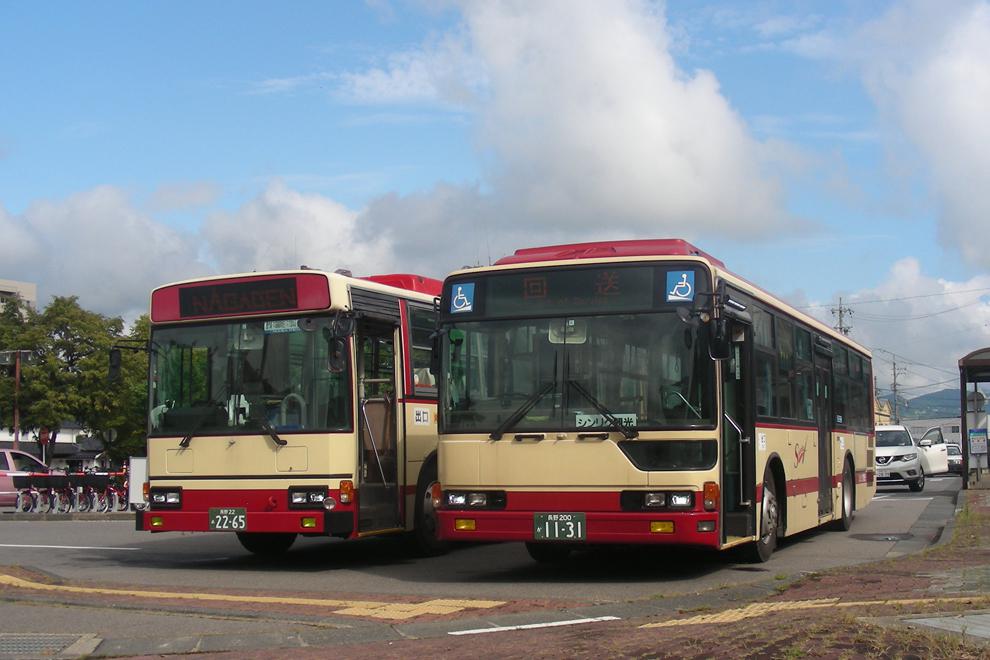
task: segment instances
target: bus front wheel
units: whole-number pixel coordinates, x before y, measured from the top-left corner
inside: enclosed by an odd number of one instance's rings
[[[437,466],[435,461],[431,461],[423,470],[417,485],[416,494],[414,522],[414,528],[410,535],[412,552],[419,556],[435,556],[445,553],[449,548],[449,544],[438,537],[439,521],[433,502],[432,488],[438,479]]]
[[[773,473],[768,465],[764,475],[760,513],[759,539],[747,546],[747,558],[753,563],[762,563],[769,560],[777,545],[779,521],[779,508]]]
[[[238,532],[237,537],[242,546],[251,553],[265,557],[275,557],[284,554],[293,544],[297,535],[293,533],[258,533]]]

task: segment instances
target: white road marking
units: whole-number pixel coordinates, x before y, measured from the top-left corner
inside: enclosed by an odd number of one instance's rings
[[[87,546],[41,545],[11,544],[0,544],[0,547],[13,548],[40,549],[60,549],[83,550],[107,550],[130,551],[140,550],[142,548],[128,547]]]
[[[588,623],[620,620],[620,617],[610,616],[589,618],[565,621],[552,622],[501,627],[497,627],[459,631],[448,632],[449,635],[463,635],[510,631],[535,629],[583,624]]]

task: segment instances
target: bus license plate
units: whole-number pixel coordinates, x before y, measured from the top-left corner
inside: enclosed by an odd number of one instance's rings
[[[584,513],[534,513],[534,540],[584,541],[586,537],[586,517]]]
[[[221,530],[246,531],[246,508],[211,508],[209,511],[209,530]]]

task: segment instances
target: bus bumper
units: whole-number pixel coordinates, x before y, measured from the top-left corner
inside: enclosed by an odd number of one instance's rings
[[[287,491],[217,490],[196,490],[174,487],[170,490],[181,490],[181,504],[175,508],[158,507],[135,512],[137,531],[162,532],[176,531],[189,532],[228,532],[293,533],[334,536],[345,538],[354,537],[356,530],[356,508],[353,504],[339,505],[331,511],[324,508],[293,508],[288,505]],[[339,491],[331,490],[329,496],[339,501]],[[215,513],[225,513],[226,517],[216,517]]]
[[[136,512],[136,527],[137,531],[162,532],[176,531],[191,532],[259,532],[264,533],[281,532],[334,536],[345,538],[353,537],[355,528],[353,511],[302,510],[287,512],[247,512],[244,529],[211,529],[209,523],[210,515],[209,511],[183,511],[151,510]]]
[[[597,544],[639,544],[682,545],[715,548],[721,547],[717,512],[686,511],[682,512],[589,512],[585,513],[587,530],[584,540],[576,543]],[[442,510],[438,512],[441,539],[451,541],[534,541],[534,511]],[[463,529],[472,525],[463,521],[473,521],[473,529]],[[651,531],[651,528],[663,529],[668,531]],[[672,523],[658,525],[653,523]]]

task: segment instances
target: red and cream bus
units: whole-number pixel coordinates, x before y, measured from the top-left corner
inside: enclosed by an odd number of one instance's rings
[[[855,509],[866,505],[875,493],[871,360],[868,350],[726,270],[723,263],[682,240],[642,240],[553,246],[520,250],[491,266],[454,272],[445,280],[433,353],[440,391],[439,484],[433,488],[442,539],[458,541],[523,541],[537,561],[558,560],[585,543],[678,544],[718,549],[736,548],[760,562],[769,558],[779,538],[826,524],[848,530]]]
[[[385,275],[362,278],[304,269],[295,271],[242,274],[169,284],[152,291],[151,312],[147,510],[137,513],[137,529],[154,532],[187,531],[234,532],[247,550],[264,555],[286,551],[298,535],[350,538],[410,531],[424,553],[439,551],[430,487],[436,480],[436,387],[430,372],[430,335],[435,331],[435,299],[442,283],[415,275]]]

